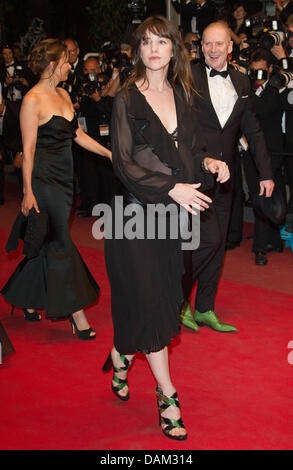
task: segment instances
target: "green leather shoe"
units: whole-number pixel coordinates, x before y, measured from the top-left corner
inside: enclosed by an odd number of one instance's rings
[[[193,317],[191,310],[190,304],[188,300],[186,301],[185,301],[181,311],[180,318],[181,323],[187,327],[193,329],[194,331],[198,331],[200,329],[199,328]]]
[[[210,310],[201,314],[199,311],[195,310],[194,314],[194,318],[199,325],[205,325],[210,326],[213,330],[221,332],[233,332],[238,331],[237,328],[231,325],[221,322],[213,310]]]

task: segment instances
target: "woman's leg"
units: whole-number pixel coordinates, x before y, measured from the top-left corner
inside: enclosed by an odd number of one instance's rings
[[[170,375],[169,367],[168,350],[167,346],[159,351],[146,355],[150,367],[159,387],[165,396],[171,397],[174,394],[176,390],[171,380]],[[170,419],[178,420],[181,416],[180,409],[175,406],[170,406],[162,413],[162,417]],[[170,435],[177,436],[186,435],[187,433],[185,429],[181,427],[176,427],[170,431]]]
[[[90,328],[90,326],[84,312],[84,310],[81,310],[74,312],[72,315],[78,329],[79,330],[81,331],[86,330]],[[90,336],[96,336],[96,332],[92,331],[90,332]]]
[[[113,364],[116,368],[120,368],[124,366],[123,362],[121,361],[120,354],[116,349],[117,348],[113,347],[111,354]],[[115,375],[121,380],[127,379],[128,371],[123,371],[118,373],[115,372]],[[119,391],[119,395],[123,397],[127,396],[128,392],[128,384]],[[125,355],[125,356],[130,363],[131,363],[134,357],[134,353],[133,355]],[[113,383],[114,388],[117,385],[114,380]]]

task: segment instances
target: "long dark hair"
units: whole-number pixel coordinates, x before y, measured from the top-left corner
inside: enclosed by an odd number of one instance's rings
[[[190,103],[191,95],[192,92],[196,92],[193,81],[188,54],[183,42],[178,28],[175,24],[164,17],[159,15],[155,15],[146,19],[143,23],[141,23],[135,31],[133,36],[132,49],[133,64],[134,68],[124,85],[127,91],[129,86],[135,82],[142,79],[147,83],[146,69],[141,58],[140,48],[142,40],[146,37],[146,33],[150,32],[158,36],[170,39],[173,46],[173,56],[170,62],[168,72],[168,79],[173,87],[177,83],[181,85],[184,91],[185,97],[187,102]]]

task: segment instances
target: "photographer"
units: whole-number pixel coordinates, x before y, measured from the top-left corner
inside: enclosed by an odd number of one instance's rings
[[[79,59],[80,51],[79,46],[76,40],[67,37],[64,41],[68,54],[68,60],[71,66],[71,71],[68,76],[68,79],[64,82],[60,83],[59,87],[60,86],[65,89],[69,94],[71,98],[74,108],[78,109],[77,99],[77,95],[80,84],[83,77],[83,62]]]
[[[283,113],[281,100],[279,90],[269,84],[273,71],[273,59],[270,51],[263,49],[256,49],[251,56],[250,71],[250,75],[255,92],[253,96],[253,106],[260,123],[261,128],[264,134],[268,150],[271,156],[275,187],[279,188],[285,199],[285,188],[282,174],[283,152],[282,117]],[[268,263],[267,254],[270,250],[278,252],[284,251],[280,235],[280,227],[261,216],[255,211],[255,221],[253,246],[252,250],[255,254],[255,261],[256,265],[265,265]],[[243,161],[248,188],[251,196],[258,194],[258,174],[252,158],[248,152]]]
[[[197,32],[201,38],[202,36],[203,30],[211,23],[216,20],[217,14],[217,9],[215,3],[211,0],[177,0],[171,1],[176,11],[180,14],[181,18],[180,21],[183,32],[185,34],[190,31]]]
[[[234,2],[231,7],[231,14],[229,20],[229,25],[231,32],[231,36],[234,43],[233,48],[233,58],[238,58],[240,50],[239,47],[242,41],[252,38],[252,28],[245,25],[245,20],[247,13],[245,3],[241,2]]]
[[[5,98],[11,101],[20,101],[28,90],[29,90],[32,84],[32,74],[28,68],[24,63],[15,61],[14,58],[12,48],[8,45],[3,45],[1,49],[1,53],[3,62],[0,67],[0,81],[2,85],[3,93]]]
[[[201,46],[201,42],[196,34],[191,32],[189,32],[184,36],[183,41],[185,46],[188,52],[189,58],[191,62],[191,63],[195,63],[200,57]]]
[[[276,5],[277,8],[280,13],[280,15],[279,13],[280,19],[285,25],[289,16],[289,15],[293,13],[293,2],[290,0],[273,0]]]
[[[84,74],[82,82],[80,87],[78,99],[79,105],[79,121],[85,132],[91,137],[100,143],[104,146],[109,146],[110,136],[110,126],[112,103],[113,99],[107,95],[109,84],[109,79],[106,74],[101,74],[99,62],[95,57],[89,57],[84,63],[83,70]],[[82,210],[78,213],[78,217],[90,217],[92,214],[92,208],[98,203],[109,203],[114,194],[114,183],[115,181],[111,163],[102,157],[100,158],[88,151],[84,151],[82,157],[82,167],[79,182],[81,194],[81,205]]]
[[[109,64],[109,68],[111,72],[111,77],[108,91],[108,95],[114,98],[128,76],[131,71],[133,67],[131,57],[131,55],[125,53],[119,52],[112,57]]]

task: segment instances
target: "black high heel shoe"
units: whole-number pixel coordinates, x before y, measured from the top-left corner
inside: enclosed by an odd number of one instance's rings
[[[24,316],[25,320],[29,322],[38,322],[42,319],[41,318],[40,314],[36,311],[32,312],[33,313],[28,312],[28,310],[24,308],[23,307]],[[15,306],[13,304],[11,311],[11,315],[13,315],[14,310]]]
[[[170,397],[164,395],[161,389],[157,385],[156,389],[157,401],[159,416],[159,427],[160,425],[163,433],[166,437],[176,440],[182,441],[187,439],[187,433],[182,435],[173,435],[169,433],[175,428],[181,428],[185,429],[182,418],[177,419],[179,420],[171,419],[162,416],[162,413],[170,406],[174,406],[180,409],[180,404],[178,398],[177,391]]]
[[[95,333],[93,329],[91,327],[85,330],[80,330],[78,329],[75,321],[72,315],[70,315],[69,318],[72,328],[72,333],[75,334],[75,329],[77,334],[78,339],[85,340],[92,340],[96,338],[96,333],[95,335],[91,335],[91,331]]]
[[[124,396],[120,395],[119,392],[120,391],[127,386],[128,386],[128,378],[124,379],[119,379],[115,374],[128,371],[128,370],[132,363],[132,361],[130,361],[124,356],[126,355],[120,355],[120,359],[124,365],[120,368],[116,368],[113,363],[111,355],[111,351],[107,358],[105,363],[102,368],[103,372],[107,372],[113,368],[114,374],[113,373],[113,378],[112,380],[118,385],[114,386],[112,382],[112,390],[113,392],[120,400],[125,401],[129,400],[129,392]]]

